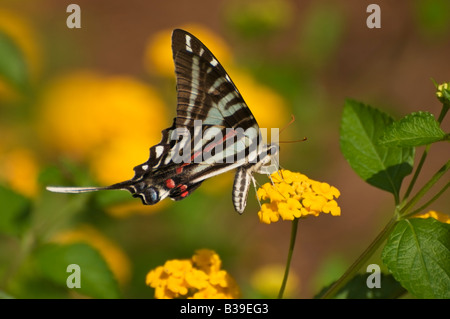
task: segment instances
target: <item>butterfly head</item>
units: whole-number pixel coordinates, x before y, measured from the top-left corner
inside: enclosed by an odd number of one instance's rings
[[[253,170],[259,173],[264,174],[270,174],[277,170],[278,170],[278,163],[279,145],[274,143],[270,144],[266,144],[262,146],[258,156],[258,163],[254,166]]]

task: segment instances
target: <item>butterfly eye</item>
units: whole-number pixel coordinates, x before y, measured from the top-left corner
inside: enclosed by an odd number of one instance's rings
[[[157,203],[160,199],[158,190],[153,187],[148,187],[150,188],[145,189],[143,193],[142,192],[142,196],[144,199],[145,204],[152,205]]]
[[[149,187],[145,192],[145,194],[144,195],[148,198],[146,199],[150,199],[150,204],[157,204],[155,203],[159,202],[159,192],[153,187]]]

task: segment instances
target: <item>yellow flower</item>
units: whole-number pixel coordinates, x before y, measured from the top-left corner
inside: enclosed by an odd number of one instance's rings
[[[196,251],[195,255],[192,257],[192,261],[193,261],[196,267],[202,270],[206,273],[208,274],[216,272],[220,270],[221,266],[221,262],[220,258],[217,253],[211,250],[207,249],[201,249]]]
[[[58,78],[47,89],[42,100],[39,120],[38,124],[40,136],[47,147],[60,154],[88,162],[93,173],[101,184],[110,184],[131,178],[133,174],[133,167],[146,161],[149,155],[149,148],[160,141],[162,130],[168,126],[165,106],[158,94],[153,88],[138,80],[131,77],[121,76],[108,77],[87,71],[79,71]]]
[[[450,224],[450,216],[447,214],[431,210],[426,213],[420,213],[415,215],[414,217],[417,218],[433,218],[443,223],[445,223]]]
[[[281,170],[272,174],[271,177],[273,184],[269,183],[264,184],[257,192],[258,197],[262,200],[270,200],[270,203],[263,203],[258,214],[260,221],[267,224],[278,221],[281,217],[282,220],[293,220],[296,218],[305,217],[310,215],[317,216],[321,213],[329,213],[334,216],[339,216],[341,212],[340,208],[334,199],[339,197],[340,193],[338,189],[328,184],[309,179],[306,175],[285,170]]]
[[[2,9],[0,9],[0,32],[4,33],[11,38],[23,54],[27,69],[30,79],[34,82],[36,81],[40,72],[42,59],[41,49],[38,44],[38,36],[34,31],[34,27],[25,19],[16,13]],[[0,100],[4,98],[7,100],[17,99],[18,93],[5,81],[0,77]]]
[[[113,273],[118,282],[122,285],[126,284],[129,281],[131,273],[131,267],[130,262],[127,256],[120,247],[102,234],[92,226],[84,225],[79,228],[59,233],[52,238],[52,241],[60,243],[70,243],[83,242],[88,244],[99,251],[99,252],[105,260]]]
[[[220,258],[214,251],[206,249],[202,249],[197,251],[191,259],[173,260],[166,261],[163,266],[159,266],[149,272],[146,277],[146,284],[155,289],[155,298],[160,299],[187,298],[208,298],[212,299],[223,298],[238,298],[240,293],[237,285],[234,280],[226,271],[221,269],[221,262]]]
[[[36,197],[38,190],[37,178],[39,169],[35,155],[30,150],[19,147],[6,152],[0,157],[0,180],[2,180],[14,190],[28,197]]]
[[[271,222],[276,222],[279,220],[280,216],[277,210],[277,205],[276,203],[272,203],[268,204],[269,203],[266,203],[262,204],[261,209],[258,213],[258,216],[261,222],[268,224],[273,223]]]

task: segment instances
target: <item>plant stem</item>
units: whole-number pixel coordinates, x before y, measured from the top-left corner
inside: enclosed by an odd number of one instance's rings
[[[417,209],[410,213],[405,214],[403,217],[403,218],[407,218],[411,216],[413,216],[422,211],[427,207],[441,196],[447,189],[450,185],[450,182],[448,182],[436,195],[423,205]]]
[[[338,280],[331,285],[328,289],[321,297],[321,299],[327,299],[331,298],[337,294],[342,287],[344,287],[347,282],[350,281],[359,270],[368,260],[375,252],[381,245],[389,235],[393,229],[395,225],[398,220],[397,214],[395,214],[391,220],[387,224],[374,240],[359,257],[347,270]]]
[[[417,193],[405,206],[401,208],[400,212],[400,216],[403,217],[408,214],[408,212],[426,193],[448,170],[450,167],[450,160],[448,161],[447,161],[445,165],[438,170],[432,177]]]
[[[426,145],[426,146],[413,177],[409,186],[405,194],[404,199],[405,200],[408,198],[414,186],[418,176],[421,170],[425,160],[428,154],[431,144]],[[444,104],[437,120],[438,123],[441,124],[446,115],[449,108]]]
[[[412,179],[404,196],[404,200],[406,200],[409,196],[414,186],[419,174],[426,159],[430,148],[431,144],[427,144],[429,145],[426,145],[425,149],[422,155],[417,168]]]
[[[288,277],[290,268],[290,265],[292,257],[295,244],[299,218],[295,218],[292,222],[291,227],[291,231],[290,242],[287,260],[283,279],[278,296],[278,299],[282,299],[285,289],[287,282]]]

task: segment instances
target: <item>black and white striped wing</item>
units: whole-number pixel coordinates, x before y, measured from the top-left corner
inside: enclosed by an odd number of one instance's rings
[[[251,144],[259,141],[259,127],[253,115],[236,87],[222,66],[209,49],[190,33],[177,29],[172,34],[172,47],[177,83],[177,115],[171,128],[164,130],[161,142],[150,149],[150,157],[147,162],[135,167],[135,180],[141,179],[153,185],[162,184],[161,188],[157,190],[160,195],[160,200],[165,195],[173,199],[182,199],[206,179],[215,176],[243,165],[248,157]],[[216,161],[212,163],[206,163],[193,161],[199,154],[196,150],[200,149],[203,155],[214,139],[214,135],[207,138],[205,133],[212,128],[216,128],[219,135],[227,138],[228,129],[242,129],[245,135],[238,137],[229,135],[228,138],[234,138],[233,150],[226,150],[224,141],[223,152],[216,157]],[[191,142],[191,163],[178,164],[173,161],[175,152],[182,147],[181,143]],[[175,129],[184,129],[188,131],[192,139],[187,141],[178,141],[178,145],[170,136]],[[195,121],[201,121],[201,132],[196,132]],[[228,159],[230,152],[234,158],[244,158],[243,162]],[[198,142],[192,140],[199,133],[203,138]],[[146,196],[139,195],[145,203],[149,203]],[[176,186],[171,189],[166,188],[167,184]],[[238,156],[237,152],[242,152],[243,156]],[[253,147],[255,153],[258,147]],[[186,191],[180,193],[180,188]],[[154,183],[161,180],[163,183]]]
[[[225,70],[208,48],[204,45],[193,35],[183,30],[175,29],[172,35],[172,49],[176,75],[178,100],[176,126],[192,127],[195,120],[202,120],[204,125],[222,126],[229,128],[235,128],[240,127],[246,130],[251,127],[258,133],[259,129],[257,122],[238,90]]]
[[[191,34],[183,30],[175,29],[172,35],[172,46],[177,84],[177,112],[172,126],[162,131],[162,140],[150,148],[150,157],[146,162],[134,168],[135,174],[132,179],[106,187],[48,187],[49,191],[75,193],[111,189],[122,189],[130,191],[135,197],[140,197],[144,204],[154,204],[167,197],[177,200],[183,199],[198,187],[204,180],[235,168],[244,167],[236,175],[233,193],[233,201],[238,212],[242,213],[246,203],[247,193],[251,177],[253,164],[248,164],[248,157],[258,157],[259,127],[253,115],[232,80],[210,50]],[[219,144],[223,147],[214,153],[214,161],[205,162],[196,160]],[[190,143],[190,153],[187,161],[182,162],[175,160],[186,143]],[[189,138],[174,138],[174,133],[184,130]],[[233,134],[240,130],[243,134]],[[200,126],[196,125],[197,121],[201,121]],[[199,133],[202,138],[196,139]],[[233,143],[227,144],[231,138]],[[217,135],[222,138],[217,140]]]

